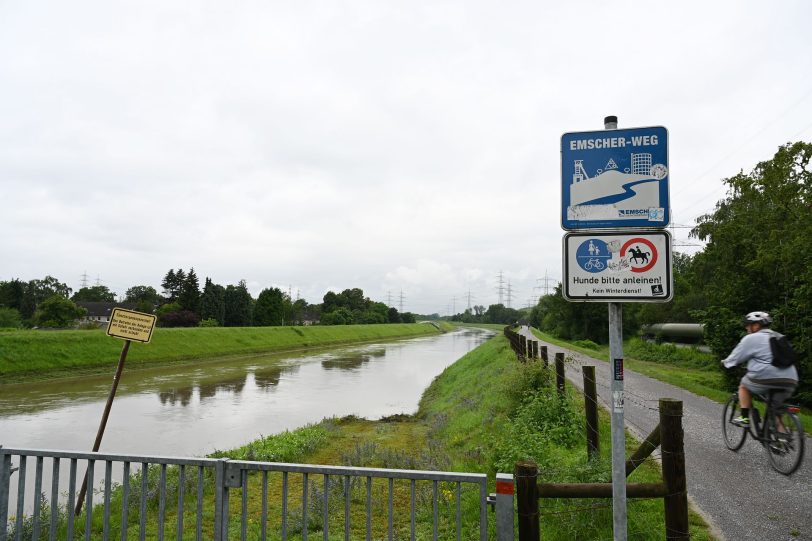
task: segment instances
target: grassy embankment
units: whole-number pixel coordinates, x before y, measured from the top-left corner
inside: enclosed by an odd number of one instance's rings
[[[557,397],[550,374],[537,363],[520,364],[501,334],[463,357],[434,380],[422,397],[417,414],[372,421],[355,418],[329,419],[311,426],[257,440],[235,450],[214,454],[238,459],[395,468],[485,472],[492,476],[497,471],[511,471],[517,459],[533,459],[540,465],[542,480],[557,482],[610,482],[610,424],[606,413],[600,412],[601,458],[589,462],[586,457],[582,397],[571,391],[564,400]],[[604,500],[541,500],[542,536],[546,539],[603,539],[612,537],[612,501]],[[632,539],[663,539],[663,505],[660,500],[629,500],[629,531]],[[288,509],[290,539],[302,538],[302,477],[290,477]],[[395,539],[408,539],[410,498],[408,484],[394,486]],[[456,508],[453,486],[440,485],[439,538],[452,539]],[[417,538],[430,538],[432,525],[431,484],[417,486]],[[373,539],[386,538],[387,483],[373,484]],[[311,535],[321,537],[323,483],[319,475],[310,486],[308,528]],[[351,490],[352,539],[365,538],[365,488],[361,482]],[[270,539],[278,538],[282,502],[279,476],[273,475],[269,487]],[[476,539],[475,526],[478,515],[478,494],[462,493],[463,539]],[[258,538],[261,495],[260,477],[251,475],[248,538]],[[330,493],[330,538],[343,539],[343,498],[338,486],[338,494]],[[169,471],[166,526],[169,532],[177,522],[176,509],[170,502],[177,502],[177,472]],[[150,512],[148,538],[156,532],[158,469],[150,475],[148,508]],[[660,477],[657,462],[648,461],[631,475],[630,482],[654,482]],[[140,483],[134,480],[130,503],[130,531],[136,536]],[[184,524],[191,539],[194,525],[194,487],[189,486]],[[691,539],[711,539],[702,520],[691,514]],[[240,490],[232,490],[233,533],[237,535]],[[208,487],[204,507],[209,525],[213,513],[211,491]],[[101,513],[94,513],[94,531],[101,532]],[[112,517],[120,517],[120,501],[114,503]],[[629,438],[626,452],[631,452],[638,445]],[[490,536],[493,540],[493,515],[489,513]],[[78,517],[77,529],[83,529],[84,517]]]
[[[440,332],[433,324],[389,324],[334,326],[204,328],[157,328],[149,344],[134,343],[129,349],[127,361],[129,367],[239,355],[247,355],[397,338],[434,334]],[[117,361],[124,342],[107,336],[103,330],[75,331],[34,331],[0,332],[0,382],[6,383],[96,371],[107,369]]]
[[[725,389],[725,382],[722,372],[719,368],[719,360],[713,354],[700,352],[692,348],[682,348],[667,344],[654,344],[646,342],[639,338],[632,338],[624,341],[624,365],[629,369],[666,383],[671,384],[723,404],[730,395],[730,391]],[[609,355],[609,345],[600,345],[583,341],[570,342],[561,340],[535,329],[533,333],[542,340],[589,356],[608,363]],[[802,423],[807,431],[812,427],[812,411],[803,407],[801,414]]]

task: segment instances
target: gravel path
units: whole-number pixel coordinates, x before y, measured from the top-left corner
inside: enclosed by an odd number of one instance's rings
[[[686,463],[689,498],[705,516],[720,537],[729,541],[750,540],[812,540],[812,440],[807,436],[804,462],[797,472],[788,478],[772,470],[764,449],[750,437],[738,453],[730,452],[723,443],[720,425],[722,404],[626,369],[624,418],[627,429],[642,439],[657,425],[659,417],[657,409],[658,399],[667,397],[683,401]],[[595,365],[599,397],[604,404],[608,403],[610,380],[608,363],[540,341],[548,348],[549,358],[553,359],[556,352],[564,352],[569,361],[566,365],[567,378],[578,388],[582,388],[581,364]],[[530,335],[524,328],[522,334]]]

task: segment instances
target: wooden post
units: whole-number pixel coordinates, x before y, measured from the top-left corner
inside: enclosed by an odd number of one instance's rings
[[[563,394],[565,389],[565,380],[564,357],[564,352],[557,352],[555,356],[556,384],[559,394]]]
[[[660,444],[661,440],[661,433],[660,426],[659,423],[643,441],[640,446],[626,462],[626,478],[641,464],[645,461]]]
[[[521,357],[525,357],[526,355],[526,337],[523,335],[519,335],[519,348],[517,352]]]
[[[110,391],[102,416],[95,440],[93,445],[92,452],[97,452],[100,446],[117,388],[123,369],[131,341],[125,340],[121,353]],[[87,488],[88,471],[86,471],[80,491],[76,501],[75,510],[75,515],[79,515],[81,512]]]
[[[538,467],[533,461],[517,462],[515,472],[515,481],[517,493],[517,511],[518,519],[519,541],[539,541],[540,535],[538,493]]]
[[[684,449],[684,436],[682,424],[683,406],[681,401],[665,398],[659,400],[663,478],[667,494],[664,499],[666,540],[689,540],[688,511]]]
[[[547,346],[542,346],[541,345],[540,350],[541,357],[545,367],[546,368],[548,367],[549,361],[548,355]]]
[[[586,433],[588,458],[591,459],[599,456],[600,451],[598,413],[596,383],[594,366],[583,366],[583,382],[586,418]]]
[[[539,342],[536,340],[532,342],[533,346],[533,351],[532,355],[535,360],[539,357]]]

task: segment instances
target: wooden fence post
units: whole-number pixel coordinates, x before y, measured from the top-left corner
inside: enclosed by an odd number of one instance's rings
[[[533,348],[532,355],[534,359],[537,359],[539,355],[539,342],[536,340],[532,342],[533,346]]]
[[[683,406],[681,401],[666,398],[659,400],[663,480],[666,488],[666,495],[664,499],[666,540],[689,540],[688,513],[684,449],[684,436],[682,424]]]
[[[544,367],[547,368],[549,363],[548,355],[547,346],[541,346],[540,348],[540,352],[541,358],[544,364]]]
[[[556,385],[559,393],[563,395],[565,388],[565,380],[564,357],[564,353],[562,352],[555,353]]]
[[[517,462],[515,472],[515,480],[516,488],[519,541],[539,541],[540,537],[538,490],[538,467],[533,461]]]
[[[583,366],[583,381],[586,421],[587,452],[589,460],[598,456],[600,452],[597,396],[595,374],[595,366]]]

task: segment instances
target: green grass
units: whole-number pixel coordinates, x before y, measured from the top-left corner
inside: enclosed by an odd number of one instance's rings
[[[129,366],[228,356],[272,352],[439,333],[436,327],[426,324],[379,324],[369,325],[287,327],[186,328],[156,329],[150,344],[132,343],[129,349],[127,362]],[[57,376],[78,371],[106,369],[117,362],[124,341],[107,336],[103,330],[81,331],[47,331],[34,330],[0,334],[0,379],[3,383]]]
[[[249,460],[268,460],[383,468],[480,472],[489,474],[492,492],[495,471],[511,471],[517,460],[535,460],[539,465],[543,482],[610,482],[610,423],[607,413],[600,411],[601,454],[597,460],[587,460],[582,397],[570,389],[565,397],[559,398],[552,385],[551,374],[537,363],[519,363],[503,335],[497,335],[444,370],[426,389],[415,416],[398,415],[375,422],[356,418],[327,419],[320,423],[260,439],[230,451],[218,452],[212,456]],[[609,499],[582,500],[546,499],[540,502],[542,538],[553,540],[612,538],[612,511]],[[660,539],[664,538],[663,503],[659,500],[631,500],[628,513],[630,539]],[[432,483],[417,484],[416,538],[429,539],[432,535]],[[456,510],[453,485],[439,484],[439,539],[453,539]],[[408,482],[394,484],[395,539],[408,539],[410,498]],[[373,539],[386,538],[388,488],[385,482],[373,483]],[[301,539],[302,477],[291,474],[289,488],[290,539]],[[479,510],[478,493],[464,491],[461,502],[463,529],[461,539],[479,539],[475,531]],[[361,483],[351,491],[351,539],[364,539],[366,494]],[[312,538],[323,538],[320,525],[323,479],[315,475],[310,486],[309,531]],[[248,539],[258,539],[261,493],[258,474],[250,476]],[[166,531],[175,534],[178,471],[171,467],[167,473],[167,501]],[[270,538],[277,539],[282,500],[280,474],[272,474],[269,486],[269,514],[276,531]],[[156,534],[158,468],[149,471],[147,538]],[[343,498],[331,492],[330,539],[343,539]],[[630,482],[657,482],[660,478],[658,463],[648,460],[631,475]],[[193,539],[194,515],[194,486],[188,486],[184,538]],[[131,485],[130,539],[137,535],[138,477]],[[238,537],[241,490],[231,490],[232,535]],[[705,524],[695,514],[691,514],[691,539],[712,539]],[[209,525],[213,514],[213,494],[209,478],[204,498],[204,517]],[[118,532],[121,502],[118,490],[112,507],[113,531]],[[98,538],[102,528],[100,507],[94,512],[93,539]],[[489,513],[489,539],[495,539],[493,514]],[[630,436],[627,440],[628,455],[638,446]],[[84,517],[78,517],[77,536],[82,536]],[[204,539],[212,533],[204,528]]]

